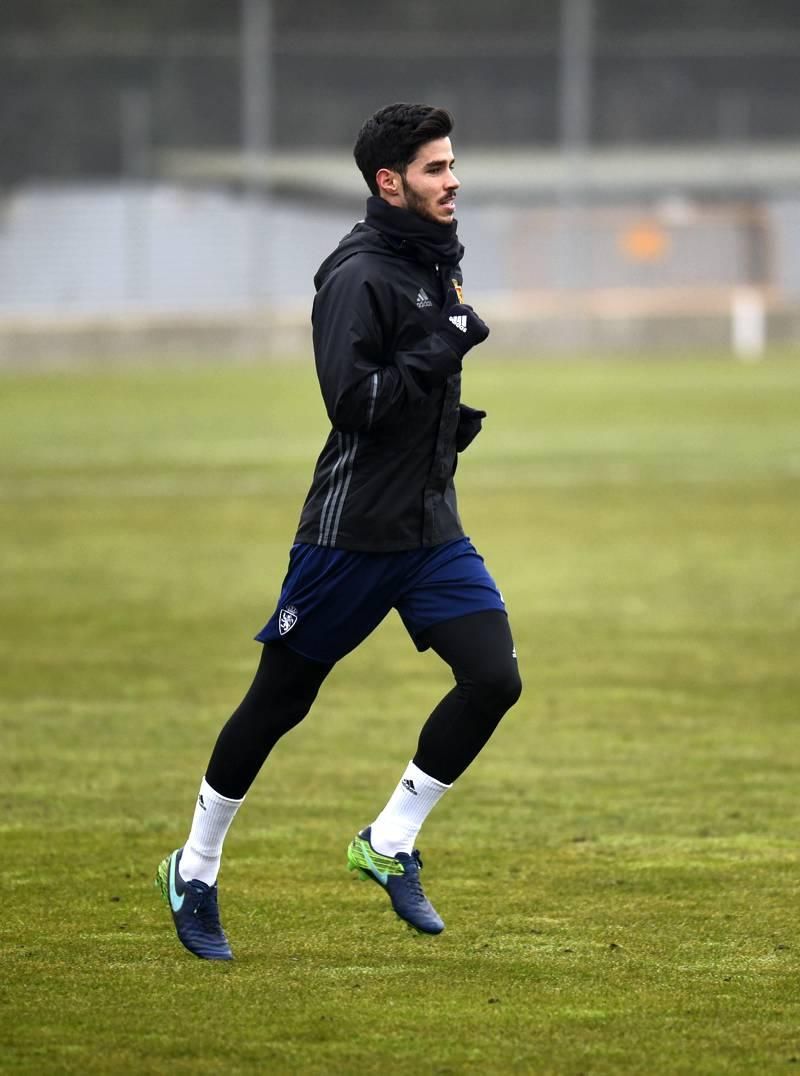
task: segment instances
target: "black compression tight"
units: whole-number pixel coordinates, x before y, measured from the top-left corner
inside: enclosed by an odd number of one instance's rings
[[[436,625],[425,633],[424,640],[452,669],[457,684],[434,710],[421,730],[414,762],[423,772],[443,783],[450,784],[464,772],[486,743],[502,717],[519,698],[522,687],[507,615],[499,611],[486,611],[458,618]]]
[[[246,793],[272,749],[281,737],[305,717],[332,665],[310,661],[279,643],[266,643],[263,648],[259,665],[249,690],[220,733],[210,759],[205,776],[209,785],[222,796],[240,800]]]
[[[519,697],[521,686],[509,625],[504,612],[484,611],[436,625],[425,633],[424,640],[451,668],[457,684],[436,707],[421,731],[414,762],[423,772],[447,785],[453,782],[477,756],[502,717]],[[221,795],[234,799],[243,798],[276,742],[306,716],[332,666],[305,659],[279,643],[264,645],[257,673],[244,699],[220,732],[206,771],[206,781]]]

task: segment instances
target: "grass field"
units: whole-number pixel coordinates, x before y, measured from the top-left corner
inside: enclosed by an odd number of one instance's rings
[[[394,618],[334,672],[310,718],[277,746],[231,832],[221,879],[221,912],[238,959],[231,966],[203,964],[181,950],[151,879],[159,859],[185,838],[199,779],[219,727],[248,684],[259,650],[250,640],[272,609],[325,420],[308,365],[5,375],[0,382],[0,436],[3,572],[0,746],[2,934],[0,1069],[11,1072],[80,1073],[772,1073],[800,1071],[799,827],[800,823],[800,355],[779,355],[751,367],[724,360],[538,364],[490,359],[468,365],[463,398],[491,415],[458,471],[461,514],[507,598],[527,690],[478,761],[441,803],[421,835],[426,888],[449,926],[439,939],[406,931],[375,887],[358,884],[345,869],[346,843],[379,810],[411,755],[421,721],[449,683],[435,656],[418,656]]]

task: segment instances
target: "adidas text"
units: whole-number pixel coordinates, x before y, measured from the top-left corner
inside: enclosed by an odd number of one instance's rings
[[[467,333],[467,319],[466,315],[454,315],[449,317],[449,320],[453,325],[463,333]]]

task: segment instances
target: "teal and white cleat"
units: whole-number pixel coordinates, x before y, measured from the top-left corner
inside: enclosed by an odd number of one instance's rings
[[[233,955],[221,925],[219,914],[217,883],[210,886],[198,880],[183,882],[178,869],[183,849],[178,849],[162,861],[158,868],[155,881],[170,909],[179,940],[194,955],[207,960],[233,960]]]
[[[373,848],[370,841],[371,831],[370,826],[357,835],[348,847],[348,870],[357,870],[361,878],[375,881],[388,893],[392,906],[397,915],[418,931],[430,934],[438,934],[444,930],[444,923],[423,892],[419,876],[422,863],[418,850],[414,849],[412,853],[398,853],[394,857],[381,854]]]

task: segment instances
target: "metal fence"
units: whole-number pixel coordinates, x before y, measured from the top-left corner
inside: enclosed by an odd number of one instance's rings
[[[306,146],[348,148],[361,121],[378,106],[397,99],[432,100],[455,110],[461,147],[555,145],[564,137],[564,100],[576,87],[577,75],[563,64],[578,32],[589,55],[587,137],[594,145],[715,143],[798,139],[796,90],[800,48],[800,6],[792,0],[701,0],[654,5],[635,0],[541,0],[535,4],[494,0],[488,13],[485,3],[463,0],[456,7],[409,0],[400,8],[354,0],[346,4],[323,4],[314,0],[243,0],[228,5],[165,0],[161,5],[120,0],[69,5],[8,0],[0,8],[0,158],[0,185],[42,178],[110,177],[131,172],[130,140],[137,123],[153,154],[176,147],[236,147],[242,144],[253,92],[263,95],[259,117],[264,141],[282,150]],[[249,86],[246,74],[248,53],[255,61]],[[259,33],[248,32],[247,20],[255,20]]]
[[[321,0],[84,0],[79,4],[6,0],[0,12],[0,316],[19,319],[154,316],[243,311],[306,323],[313,271],[359,214],[364,191],[349,152],[364,117],[390,100],[428,100],[453,109],[465,196],[459,215],[468,250],[466,268],[471,290],[514,323],[576,317],[727,316],[739,295],[757,295],[764,309],[785,310],[800,305],[800,142],[795,92],[800,59],[800,5],[794,0],[675,0],[669,5],[630,0],[499,0],[445,5],[409,0],[401,8],[359,0],[336,6]]]

